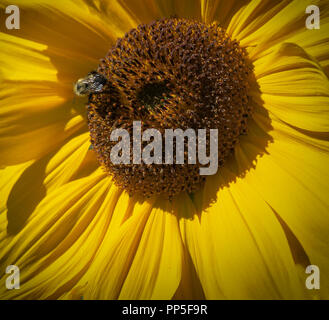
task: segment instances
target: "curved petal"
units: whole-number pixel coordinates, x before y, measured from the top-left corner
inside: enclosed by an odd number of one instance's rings
[[[269,53],[284,42],[292,42],[302,47],[310,54],[315,57],[326,70],[329,66],[329,54],[326,45],[329,39],[329,7],[327,1],[295,0],[284,0],[280,1],[260,0],[251,1],[247,6],[238,11],[232,19],[228,28],[228,32],[239,41],[242,46],[250,47],[250,58],[254,60]],[[319,30],[308,30],[305,25],[307,17],[306,8],[310,5],[318,5],[321,15],[321,26]]]
[[[260,29],[273,18],[275,19],[277,15],[289,5],[293,0],[286,0],[278,1],[274,2],[269,0],[253,0],[255,1],[250,1],[235,14],[231,20],[227,29],[227,32],[234,38],[241,42],[243,46],[247,42],[246,38],[249,36],[253,37],[255,32],[256,32]],[[257,38],[257,43],[251,42],[253,43],[248,42],[247,46],[251,46],[255,44],[259,44],[263,39]],[[278,27],[272,31],[272,33],[276,31]]]
[[[296,127],[310,131],[325,132],[329,132],[329,79],[319,65],[301,48],[294,44],[287,43],[282,45],[275,51],[255,61],[255,76],[260,87],[261,95],[265,108],[284,121]]]
[[[184,18],[201,19],[201,8],[199,0],[192,2],[188,0],[174,1],[176,0],[142,0],[138,2],[131,0],[119,0],[120,4],[122,4],[126,11],[136,18],[137,24],[144,23],[148,23],[154,20],[163,18],[167,18],[175,16],[179,18]]]
[[[29,162],[15,166],[9,167],[0,170],[0,182],[1,180],[0,189],[1,196],[0,201],[0,251],[7,243],[7,238],[6,240],[7,232],[7,227],[8,223],[7,216],[7,204],[8,198],[13,187],[19,178],[26,168],[32,164]]]
[[[64,140],[66,139],[85,126],[81,117],[79,116],[70,120],[70,118],[60,119],[52,118],[50,114],[45,116],[45,121],[40,123],[36,121],[34,121],[25,125],[23,120],[15,122],[15,127],[9,128],[3,127],[0,134],[0,165],[5,166],[13,165],[25,162],[31,160],[39,159],[54,150],[66,141]]]
[[[0,55],[0,75],[2,82],[0,86],[0,159],[0,165],[12,165],[40,158],[62,144],[66,138],[81,129],[84,125],[83,118],[74,110],[72,102],[67,102],[62,96],[61,85],[56,82],[56,71],[49,59],[42,53],[45,46],[30,41],[24,40],[1,33],[0,38],[0,44],[2,48]]]
[[[20,7],[21,15],[21,26],[20,30],[0,30],[20,38],[25,39],[45,45],[47,48],[44,52],[50,59],[58,71],[58,77],[60,81],[65,83],[71,87],[73,82],[97,66],[98,60],[104,56],[108,50],[110,45],[118,36],[122,36],[125,32],[137,24],[125,11],[117,1],[111,1],[111,5],[106,2],[102,3],[98,2],[78,0],[60,0],[55,2],[50,0],[32,1],[27,2],[23,0],[14,3]],[[5,0],[2,6],[6,6],[9,2]]]
[[[3,220],[3,235],[13,235],[20,231],[24,226],[29,217],[33,214],[35,208],[49,192],[69,182],[83,177],[93,173],[99,167],[95,157],[89,149],[89,135],[86,133],[72,139],[61,148],[47,155],[36,161],[32,161],[15,166],[7,167],[1,171],[0,187],[3,192],[3,196],[1,200],[1,212]]]
[[[23,85],[27,81],[33,81],[39,83],[39,91],[42,93],[42,84],[56,81],[57,79],[56,75],[57,73],[49,58],[41,53],[48,48],[42,44],[17,37],[1,32],[0,37],[1,50],[0,55],[0,79],[7,82],[14,81],[22,81]],[[7,96],[11,93],[5,91],[4,96]],[[9,91],[10,88],[5,88]],[[49,88],[50,93],[52,88]],[[52,93],[56,92],[54,89]],[[46,88],[43,91],[44,92]]]
[[[244,179],[251,189],[256,190],[261,197],[266,201],[287,225],[304,249],[311,263],[319,266],[321,273],[321,285],[320,296],[327,298],[329,291],[329,261],[328,257],[329,247],[328,229],[329,225],[329,205],[327,193],[329,177],[327,167],[329,156],[328,141],[318,141],[288,126],[277,118],[272,118],[272,125],[273,129],[270,133],[274,141],[268,146],[266,154],[259,158],[255,169],[251,169]],[[255,146],[250,145],[241,145],[241,155],[237,158],[242,166],[244,161],[250,161],[250,154]],[[304,282],[307,276],[304,272]]]
[[[212,299],[226,298],[231,299],[297,299],[303,297],[301,285],[283,229],[270,208],[241,178],[218,191],[218,202],[202,213],[200,218],[194,214],[191,219],[181,219],[181,226],[182,233],[190,252],[207,298]],[[218,179],[229,180],[230,173],[224,169]]]
[[[140,204],[135,203],[134,214],[122,224],[121,228],[113,232],[111,242],[105,239],[92,267],[84,278],[88,283],[84,292],[84,298],[89,299],[168,299],[172,298],[179,284],[181,277],[182,246],[179,234],[177,220],[170,210],[170,205],[168,201],[156,201],[152,209],[152,203],[147,201]],[[107,236],[112,236],[110,229]]]
[[[184,254],[182,264],[181,278],[179,286],[176,291],[174,296],[171,298],[174,300],[205,300],[205,295],[199,278],[196,271],[188,249],[184,245]]]
[[[201,4],[201,13],[202,21],[206,23],[212,23],[213,21],[217,21],[225,28],[228,26],[231,19],[236,12],[244,6],[245,6],[248,1],[242,0],[222,1],[224,0],[200,0]]]
[[[176,291],[181,279],[182,259],[182,246],[179,232],[178,223],[176,216],[172,214],[168,201],[157,209],[156,204],[149,217],[145,226],[139,245],[120,293],[119,299],[171,299]]]
[[[45,168],[45,175],[44,184],[48,191],[50,191],[68,182],[82,169],[83,163],[87,156],[90,151],[90,138],[89,133],[85,133],[73,138],[61,148],[56,153],[52,155],[47,164]],[[95,156],[94,161],[95,166],[98,166]]]
[[[87,272],[71,291],[61,297],[63,299],[79,299],[82,295],[84,299],[114,299],[118,297],[124,280],[129,268],[131,256],[138,245],[138,241],[135,237],[139,237],[143,227],[145,224],[145,220],[152,210],[153,201],[147,201],[140,204],[135,199],[130,197],[127,193],[123,192],[118,199],[117,203],[113,211],[110,223],[107,227],[104,239],[100,245],[93,261]],[[112,274],[116,272],[116,276],[110,277],[104,284],[104,272]],[[109,256],[114,258],[110,261],[107,260]],[[100,291],[98,286],[103,286]],[[111,251],[112,247],[117,249]]]
[[[102,220],[110,221],[111,210],[115,205],[118,192],[116,188],[109,192],[111,184],[110,179],[104,179],[104,173],[100,171],[86,178],[77,180],[57,189],[44,198],[19,234],[15,235],[10,243],[1,252],[1,266],[12,264],[19,266],[21,273],[21,290],[14,292],[1,289],[1,296],[5,298],[20,298],[39,299],[57,297],[74,286],[69,284],[81,277],[102,239],[106,226]],[[102,234],[100,228],[104,229]],[[81,249],[85,245],[85,250]]]

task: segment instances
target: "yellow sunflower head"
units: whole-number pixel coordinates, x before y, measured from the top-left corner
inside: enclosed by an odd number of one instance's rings
[[[329,2],[324,0],[252,0],[248,1],[198,0],[103,0],[15,1],[20,15],[10,17],[11,4],[6,0],[0,4],[0,10],[7,14],[7,21],[0,21],[0,299],[304,299],[329,297],[329,204],[328,200],[329,94]],[[178,153],[169,159],[166,136],[169,131],[191,133],[187,139],[182,138],[183,151],[178,148],[178,138],[169,146]],[[138,153],[116,152],[122,162],[114,163],[112,153],[122,143]],[[200,168],[209,165],[205,175]],[[145,154],[153,160],[143,162]],[[116,135],[119,129],[121,140]]]

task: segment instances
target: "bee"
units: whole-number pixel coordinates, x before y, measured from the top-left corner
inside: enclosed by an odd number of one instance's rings
[[[84,78],[79,79],[74,85],[74,91],[77,96],[85,96],[94,93],[98,93],[102,92],[103,89],[107,82],[106,78],[102,75],[96,72],[97,71],[92,71]]]

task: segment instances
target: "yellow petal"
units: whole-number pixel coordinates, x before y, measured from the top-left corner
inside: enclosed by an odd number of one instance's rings
[[[75,137],[56,152],[48,155],[36,161],[30,162],[15,166],[8,167],[1,172],[0,188],[3,192],[3,196],[1,200],[1,211],[4,225],[3,229],[4,235],[11,235],[16,233],[23,228],[28,218],[32,215],[35,208],[49,192],[69,182],[91,174],[99,167],[95,158],[90,157],[92,152],[89,148],[89,134],[85,134]]]
[[[329,39],[329,10],[328,3],[324,1],[298,0],[291,1],[291,0],[277,2],[273,1],[260,1],[256,0],[251,2],[235,14],[228,28],[228,32],[235,38],[240,41],[240,45],[252,48],[250,51],[250,59],[255,60],[271,52],[284,42],[289,42],[294,43],[302,47],[319,61],[322,67],[328,69],[329,65],[329,55],[326,44]],[[321,15],[320,29],[307,29],[305,25],[308,14],[306,14],[306,8],[310,5],[318,5]]]
[[[286,298],[291,299],[303,297],[300,283],[284,232],[270,207],[254,192],[249,187],[242,179],[238,179],[235,183],[231,183],[229,187],[223,187],[218,191],[216,203],[203,212],[200,218],[195,214],[192,219],[181,219],[182,232],[199,276],[207,299],[225,298],[230,299],[273,299]],[[230,174],[223,168],[220,179],[227,180]]]
[[[56,70],[51,63],[49,58],[42,54],[42,51],[46,50],[48,46],[9,35],[4,33],[0,33],[0,43],[1,47],[0,58],[0,79],[10,81],[28,81],[26,80],[35,81],[53,82],[57,80],[56,75]]]
[[[329,247],[328,229],[329,225],[329,205],[327,193],[329,176],[327,168],[328,160],[328,142],[324,149],[323,144],[313,143],[311,138],[303,134],[297,131],[293,134],[294,129],[277,120],[273,119],[272,124],[274,130],[270,133],[274,140],[268,147],[265,154],[258,159],[255,169],[251,169],[244,179],[251,189],[256,190],[259,194],[277,213],[288,226],[303,247],[312,264],[318,265],[322,275],[320,295],[328,298],[329,261],[328,257]],[[242,145],[246,161],[251,161],[250,154],[254,152],[250,143],[247,147]],[[243,157],[239,156],[238,160],[243,162]],[[307,276],[304,272],[304,281]]]
[[[160,0],[144,0],[136,2],[135,0],[122,0],[118,1],[121,5],[124,10],[132,17],[136,25],[148,23],[162,18],[174,14],[174,9],[171,5],[170,1]],[[108,1],[109,8],[111,8],[112,2]],[[147,10],[144,9],[147,8]]]
[[[296,34],[292,35],[284,40],[287,42],[295,43],[302,47],[305,51],[316,59],[325,70],[328,76],[329,74],[329,53],[328,49],[329,35],[329,7],[327,7],[326,12],[322,7],[321,16],[321,22],[320,29],[302,30]]]
[[[312,1],[308,0],[286,0],[278,2],[274,2],[269,0],[262,1],[256,0],[250,2],[247,6],[241,9],[233,18],[228,30],[231,30],[232,35],[240,41],[243,46],[248,46],[259,45],[267,41],[269,43],[277,41],[288,34],[293,33],[302,27],[305,28],[305,22],[307,17],[305,11],[308,5],[312,4]]]
[[[69,137],[85,126],[84,120],[78,115],[75,122],[72,126],[67,126],[72,117],[67,109],[69,110],[69,105],[62,105],[49,112],[41,112],[37,115],[25,116],[15,115],[12,120],[8,117],[2,121],[0,131],[0,164],[5,166],[17,164],[31,160],[38,159],[52,151],[59,146]],[[51,104],[51,98],[38,99],[28,100],[24,103],[24,107],[28,108],[31,103]],[[12,105],[14,109],[16,107]]]
[[[14,3],[20,7],[21,15],[21,30],[2,30],[6,33],[44,45],[48,48],[43,52],[51,61],[58,71],[58,77],[60,81],[71,87],[73,82],[97,66],[98,60],[104,56],[109,49],[110,44],[119,36],[121,36],[128,30],[136,25],[136,24],[117,1],[98,3],[83,1],[65,0],[53,1],[47,0],[26,2],[23,0]],[[3,6],[9,4],[9,1],[5,1]]]
[[[182,259],[182,246],[179,231],[177,218],[170,209],[169,201],[160,204],[156,204],[145,226],[140,242],[129,271],[120,293],[119,299],[131,300],[132,299],[171,299],[173,296],[180,282],[181,277]]]
[[[201,0],[201,11],[202,21],[206,23],[211,23],[214,21],[218,21],[223,28],[227,27],[232,17],[240,8],[246,4],[246,1],[240,0],[225,1],[221,0]]]
[[[3,49],[0,54],[0,75],[2,82],[0,89],[0,139],[1,165],[12,165],[40,158],[51,151],[73,133],[80,129],[83,125],[83,120],[80,116],[76,122],[71,122],[77,114],[72,103],[67,102],[63,95],[62,86],[57,83],[57,72],[49,58],[42,53],[46,46],[1,33],[0,38],[0,44]],[[68,126],[69,121],[73,124]]]
[[[63,295],[60,299],[80,299],[81,295],[85,299],[96,299],[97,297],[103,299],[117,297],[125,275],[123,273],[121,277],[116,277],[115,279],[119,284],[114,283],[113,287],[108,288],[111,292],[94,292],[93,285],[97,285],[97,281],[101,278],[101,274],[98,274],[99,268],[102,267],[108,255],[109,249],[112,245],[112,240],[115,241],[120,233],[121,227],[125,228],[126,222],[130,225],[129,218],[140,213],[140,209],[145,210],[149,213],[151,209],[152,204],[148,202],[145,202],[140,206],[135,198],[130,197],[126,192],[122,192],[117,196],[115,207],[109,211],[111,218],[106,228],[106,231],[103,242],[99,246],[96,256],[88,270],[75,286],[72,290]],[[118,260],[116,263],[120,264],[122,262],[125,266],[127,265],[126,260]]]
[[[308,56],[306,52],[298,46],[293,44],[283,44],[278,50],[262,58],[258,59],[255,63],[255,74],[262,94],[261,97],[264,103],[264,107],[272,113],[284,121],[292,125],[310,131],[329,132],[329,82],[328,78],[320,66]]]
[[[138,247],[141,236],[148,217],[152,209],[153,203],[147,201],[140,204],[136,203],[134,207],[135,214],[123,224],[121,228],[117,229],[110,228],[106,234],[101,246],[98,251],[93,263],[86,274],[81,281],[81,284],[86,286],[83,294],[85,299],[118,299],[122,286],[129,271],[130,266],[134,258],[134,255]],[[123,215],[125,215],[125,209],[123,211]]]
[[[244,2],[244,6],[237,11],[230,21],[227,30],[228,34],[232,37],[240,41],[245,46],[244,40],[247,36],[252,35],[267,22],[272,18],[279,14],[282,9],[286,7],[290,0],[286,1],[275,2],[268,0],[253,0],[255,1]],[[251,47],[253,45],[248,43]]]
[[[182,264],[181,280],[176,292],[173,298],[175,300],[204,300],[205,296],[199,277],[197,273],[189,252],[185,245],[184,248],[184,254]]]
[[[188,0],[174,1],[176,0],[142,0],[138,2],[131,0],[122,0],[118,1],[129,14],[134,17],[137,24],[148,23],[154,20],[176,16],[179,18],[188,18],[201,19],[201,8],[199,0],[192,2]],[[110,5],[113,2],[109,1]]]
[[[129,205],[133,212],[118,230],[109,230],[108,235],[109,239],[103,241],[103,245],[100,249],[92,267],[84,278],[88,283],[84,292],[84,298],[89,299],[170,299],[175,293],[180,281],[182,250],[176,217],[168,209],[168,203],[157,202],[152,210],[153,201],[139,204],[135,203],[132,209]]]
[[[21,298],[40,299],[56,297],[71,289],[76,281],[81,277],[96,252],[109,223],[111,215],[111,210],[115,205],[117,188],[109,190],[112,182],[108,179],[104,179],[104,175],[101,171],[89,177],[69,183],[51,193],[40,203],[35,212],[20,233],[16,235],[7,247],[2,250],[1,254],[2,265],[14,264],[20,267],[21,275],[21,289],[15,292],[1,289],[1,296],[8,298]]]
[[[45,170],[45,176],[44,183],[48,191],[49,190],[54,189],[68,182],[77,172],[80,168],[83,162],[87,155],[88,151],[90,147],[90,137],[88,132],[71,139],[68,143],[67,143],[54,155],[51,158],[47,164]]]
[[[26,168],[32,164],[29,162],[15,166],[9,167],[0,170],[0,191],[1,195],[0,204],[0,249],[6,245],[7,241],[6,237],[7,233],[8,224],[7,215],[7,202],[13,187],[19,178]]]

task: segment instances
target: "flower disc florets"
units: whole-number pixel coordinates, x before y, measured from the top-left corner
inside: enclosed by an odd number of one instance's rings
[[[125,129],[132,133],[133,121],[142,121],[142,130],[153,128],[162,132],[166,129],[218,129],[218,161],[221,166],[227,157],[232,153],[240,135],[245,134],[247,129],[247,118],[251,115],[250,98],[248,94],[249,84],[252,74],[252,66],[247,57],[246,51],[239,46],[238,42],[234,41],[216,24],[207,25],[199,22],[184,19],[170,18],[139,26],[126,34],[122,39],[118,39],[105,58],[101,62],[97,71],[108,81],[101,93],[92,93],[89,98],[88,115],[91,142],[101,164],[112,176],[116,184],[125,189],[131,194],[140,193],[146,196],[163,193],[170,197],[182,191],[192,192],[199,188],[205,178],[199,174],[200,164],[135,164],[134,163],[115,165],[111,160],[110,156],[111,148],[117,143],[109,140],[112,130],[119,128]]]

